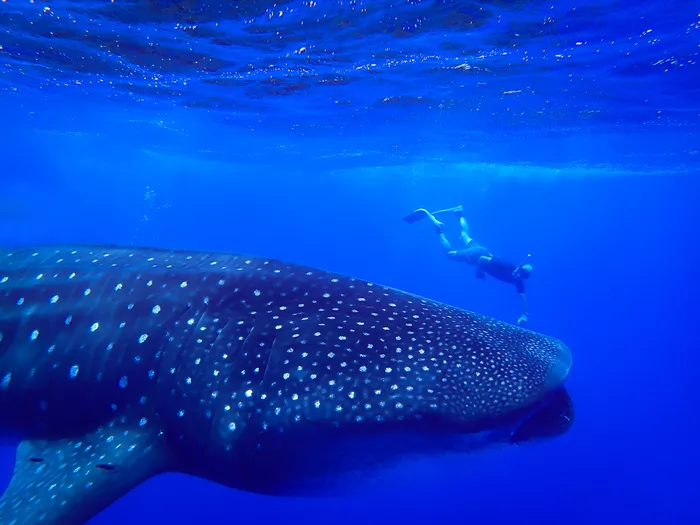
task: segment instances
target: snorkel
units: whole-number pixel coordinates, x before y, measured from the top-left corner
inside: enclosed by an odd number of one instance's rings
[[[525,264],[527,263],[531,256],[531,254],[528,254],[522,262],[513,270],[512,275],[515,276],[519,275],[520,272]]]

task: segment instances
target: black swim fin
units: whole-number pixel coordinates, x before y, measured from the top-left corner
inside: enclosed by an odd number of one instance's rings
[[[403,217],[403,220],[410,224],[414,223],[427,216],[426,210],[422,209],[417,209],[407,216]]]

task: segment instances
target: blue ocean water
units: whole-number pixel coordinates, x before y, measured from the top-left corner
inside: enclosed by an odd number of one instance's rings
[[[573,349],[574,364],[568,385],[576,407],[576,421],[567,434],[547,442],[489,449],[475,454],[400,464],[343,499],[277,499],[233,491],[199,479],[171,474],[149,480],[93,519],[90,524],[262,521],[296,523],[409,523],[447,521],[454,523],[699,523],[698,413],[700,281],[696,267],[699,211],[700,6],[689,1],[375,1],[55,1],[8,0],[0,2],[0,237],[1,243],[95,242],[234,251],[280,258],[369,279],[511,322],[519,316],[518,298],[510,287],[491,279],[475,280],[472,268],[445,259],[428,224],[406,224],[400,218],[419,206],[434,209],[463,205],[473,236],[504,257],[517,262],[530,252],[535,270],[528,289],[531,329],[561,338]],[[14,454],[9,445],[0,451],[0,484],[10,479]],[[448,223],[447,235],[457,237],[457,225]]]

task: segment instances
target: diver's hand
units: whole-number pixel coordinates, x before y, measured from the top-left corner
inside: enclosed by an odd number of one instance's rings
[[[517,321],[518,326],[523,326],[521,325],[527,324],[528,320],[528,315],[526,314],[524,314],[520,316]]]

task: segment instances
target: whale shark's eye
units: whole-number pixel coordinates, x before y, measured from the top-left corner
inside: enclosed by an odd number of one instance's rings
[[[552,437],[563,434],[568,431],[574,420],[574,414],[573,403],[565,388],[560,388],[549,397],[535,412],[520,425],[510,437],[509,441],[512,443],[522,443],[528,441]]]

